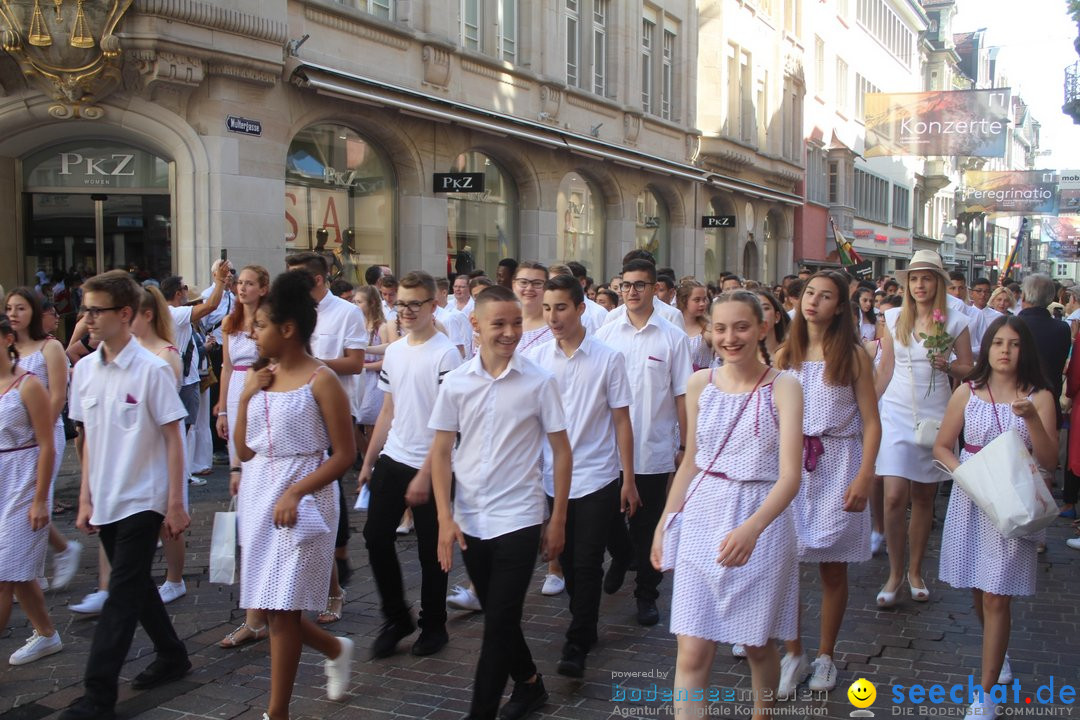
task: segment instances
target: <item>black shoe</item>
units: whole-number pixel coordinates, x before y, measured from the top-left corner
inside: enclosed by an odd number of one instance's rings
[[[99,704],[84,695],[61,713],[58,720],[112,720],[116,717],[114,707],[110,705]]]
[[[646,626],[651,626],[655,625],[659,622],[660,616],[655,600],[651,600],[642,598],[637,598],[637,621],[639,625]]]
[[[388,657],[394,654],[398,642],[414,632],[416,628],[411,617],[407,616],[401,619],[388,621],[383,624],[372,647],[372,659],[380,659]]]
[[[447,644],[449,639],[447,631],[443,627],[435,630],[422,630],[418,638],[412,647],[411,652],[413,656],[427,656],[435,654],[444,648]]]
[[[536,680],[532,683],[520,682],[515,684],[510,699],[501,709],[499,715],[499,720],[518,720],[527,716],[544,705],[549,697],[544,686],[541,675],[537,673]]]
[[[347,559],[339,558],[335,558],[335,561],[338,574],[338,582],[340,586],[344,586],[348,585],[349,581],[353,574],[353,570],[350,565]]]
[[[628,559],[615,557],[613,556],[608,568],[603,579],[603,589],[606,594],[614,594],[620,589],[624,582],[625,577],[629,564]]]
[[[580,678],[584,677],[585,665],[587,653],[584,649],[575,643],[567,642],[562,651],[562,657],[557,667],[557,671],[561,675],[574,678]]]
[[[132,683],[132,687],[137,690],[144,690],[153,688],[182,678],[190,671],[192,666],[189,660],[185,657],[182,661],[167,661],[159,659],[154,660],[145,670],[136,676]]]

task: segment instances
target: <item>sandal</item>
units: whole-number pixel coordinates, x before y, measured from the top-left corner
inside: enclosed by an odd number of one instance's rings
[[[52,513],[54,515],[60,515],[72,509],[72,505],[59,501],[54,501]]]
[[[316,619],[316,622],[321,625],[330,624],[341,620],[346,591],[343,587],[339,595],[329,595],[326,609],[320,613]]]
[[[232,649],[256,642],[266,637],[268,633],[268,624],[258,628],[253,628],[243,623],[227,635],[223,640],[219,642],[219,647],[227,649]]]

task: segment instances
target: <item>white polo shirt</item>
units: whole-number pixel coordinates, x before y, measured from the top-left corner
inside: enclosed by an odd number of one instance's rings
[[[635,329],[625,314],[616,322],[606,324],[598,333],[597,339],[623,354],[633,393],[631,415],[635,444],[635,474],[660,474],[674,471],[678,420],[674,397],[685,394],[692,367],[688,338],[684,332],[653,312],[642,330]]]
[[[68,411],[72,419],[84,423],[89,482],[93,511],[90,522],[98,526],[116,522],[137,513],[150,510],[165,516],[168,504],[168,468],[165,436],[160,427],[186,417],[187,413],[177,392],[175,375],[167,362],[146,350],[132,337],[112,362],[105,362],[101,346],[75,365]]]
[[[973,356],[977,359],[981,347],[981,343],[984,335],[989,326],[997,317],[1002,315],[988,306],[983,311],[971,305],[964,304],[964,313],[970,322],[968,327],[971,339],[971,344]]]
[[[446,307],[440,307],[436,304],[435,317],[446,329],[453,344],[462,346],[466,357],[472,357],[473,333],[470,321],[465,314],[453,309],[449,303]]]
[[[183,359],[193,335],[192,318],[193,306],[186,306],[178,307],[168,306],[174,325],[174,334],[176,341],[176,346],[181,356],[182,371],[181,386],[189,385],[200,381],[199,370],[199,353],[197,348],[193,349],[187,373],[183,375]]]
[[[682,314],[678,309],[668,304],[661,301],[654,296],[653,300],[654,314],[657,313],[666,320],[678,329],[685,331],[685,326]],[[604,324],[609,324],[625,318],[627,313],[626,305],[622,304],[606,314],[604,320]]]
[[[582,316],[582,323],[585,327],[588,334],[594,334],[606,322],[609,313],[604,307],[585,297],[585,310]]]
[[[631,406],[633,396],[622,355],[588,333],[572,356],[568,357],[554,339],[527,353],[527,357],[555,375],[563,402],[569,439],[573,454],[573,472],[569,498],[576,499],[594,493],[618,478],[621,468],[612,410]],[[547,495],[554,497],[553,458],[550,443],[544,442],[544,485]]]
[[[312,352],[316,358],[330,360],[342,358],[348,349],[362,349],[368,346],[369,337],[363,312],[357,305],[327,292],[317,307],[318,316],[315,331],[311,339]],[[360,374],[338,376],[349,396],[351,412],[354,418],[359,418],[363,395],[363,386]]]
[[[437,332],[423,344],[410,345],[407,337],[394,342],[387,347],[379,377],[379,389],[392,395],[394,415],[383,452],[394,460],[419,470],[427,456],[436,434],[427,426],[443,377],[462,363],[462,358],[452,340],[442,333]]]
[[[452,301],[449,305],[454,309],[466,315],[467,318],[473,311],[475,304],[474,298],[470,297],[463,307],[458,304],[456,297],[451,294]]]
[[[445,376],[429,422],[431,430],[460,432],[460,439],[453,463],[456,481],[454,503],[455,520],[465,534],[482,539],[490,539],[543,523],[547,509],[539,463],[546,434],[567,429],[561,398],[554,375],[516,353],[499,377],[493,378],[482,366],[478,355]]]

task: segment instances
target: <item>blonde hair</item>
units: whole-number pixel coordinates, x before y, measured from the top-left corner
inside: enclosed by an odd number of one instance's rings
[[[174,323],[163,295],[157,287],[149,286],[143,289],[138,309],[140,313],[148,311],[152,313],[151,328],[156,335],[170,345],[174,345],[175,339],[173,332]]]
[[[908,274],[903,285],[903,300],[900,313],[896,323],[895,337],[898,342],[906,347],[910,344],[916,324],[916,302],[911,294],[909,283],[911,272],[917,272],[921,270],[911,270]],[[949,315],[946,293],[946,283],[942,274],[932,270],[922,270],[931,273],[936,279],[936,293],[934,298],[932,310],[939,310],[946,319]]]
[[[1009,293],[1010,305],[1014,303],[1014,298],[1011,292],[1007,287],[1000,286],[994,289],[988,301],[988,307],[993,307],[993,303],[996,298],[997,297],[1004,293]]]
[[[368,331],[373,333],[386,322],[382,306],[382,296],[374,286],[364,285],[356,289],[354,302],[361,308],[364,313]]]

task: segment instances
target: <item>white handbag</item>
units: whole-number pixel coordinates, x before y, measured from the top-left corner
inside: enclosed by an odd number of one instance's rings
[[[918,446],[929,449],[934,446],[941,424],[941,420],[925,419],[919,420],[917,409],[917,403],[915,395],[915,381],[912,365],[909,357],[908,362],[908,369],[912,399],[912,411],[914,423],[914,441]],[[932,367],[930,372],[936,372]]]
[[[213,524],[210,553],[209,582],[231,585],[236,583],[237,579],[236,570],[237,528],[236,498],[234,495],[227,512],[215,512]]]

